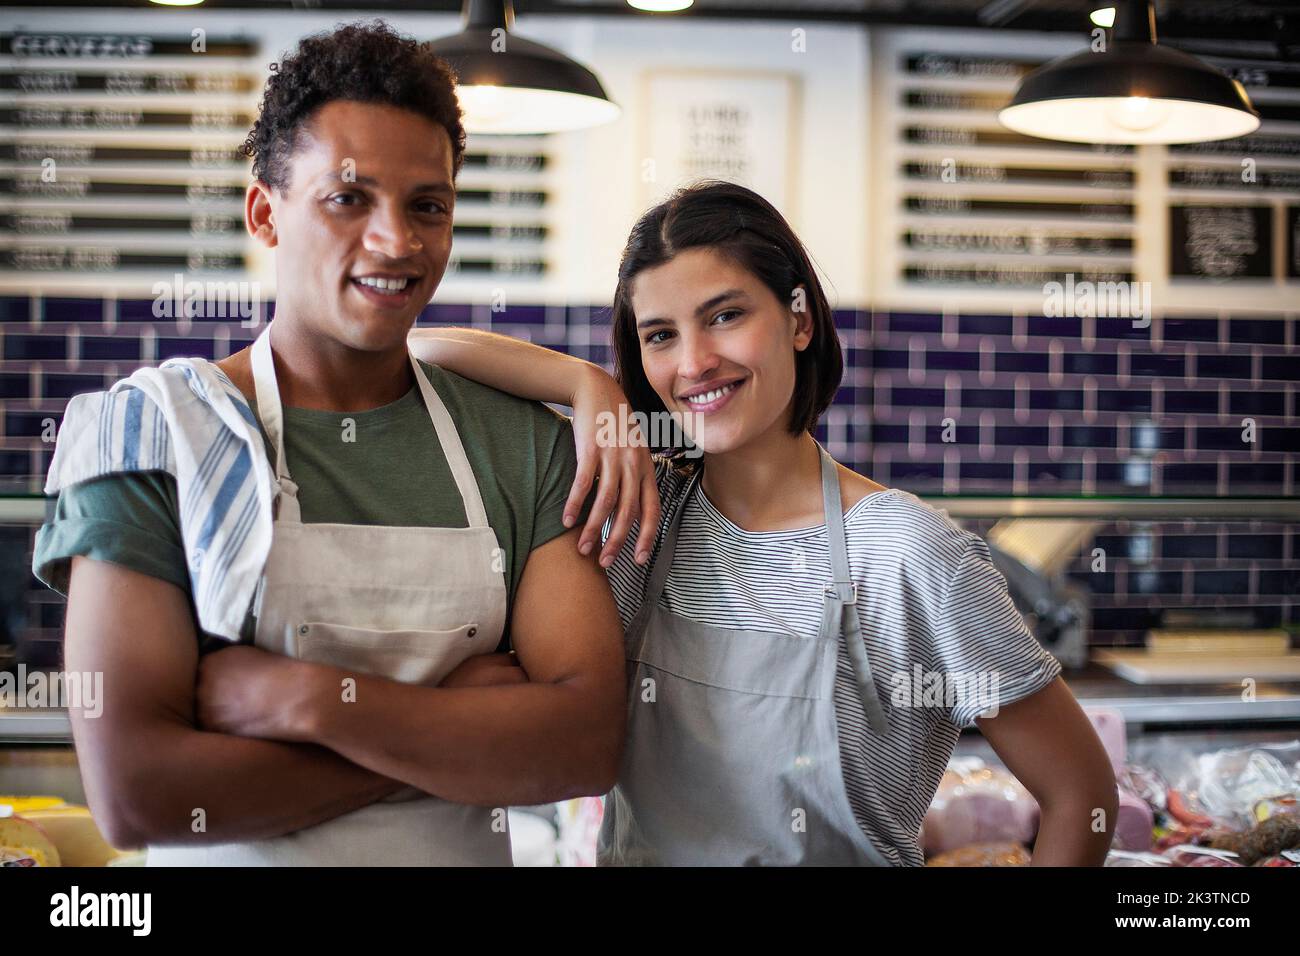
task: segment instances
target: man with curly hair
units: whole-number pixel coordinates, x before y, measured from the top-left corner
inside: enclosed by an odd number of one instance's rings
[[[613,784],[624,737],[622,634],[607,580],[593,557],[582,558],[564,510],[577,468],[571,426],[562,415],[412,359],[406,336],[444,274],[450,252],[455,185],[466,145],[450,69],[424,46],[376,21],[309,37],[274,69],[245,152],[255,160],[245,208],[248,231],[276,257],[275,319],[252,346],[216,363],[176,359],[69,406],[48,485],[60,492],[54,517],[39,533],[33,565],[39,577],[68,594],[65,647],[68,670],[104,673],[103,718],[71,713],[80,764],[94,816],[114,846],[150,846],[150,864],[510,864],[505,808],[605,792]]]

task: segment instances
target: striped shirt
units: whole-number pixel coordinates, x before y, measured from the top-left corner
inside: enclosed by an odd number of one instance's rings
[[[1005,577],[994,567],[986,542],[906,490],[888,489],[866,495],[844,513],[845,537],[864,641],[891,728],[883,739],[869,729],[841,635],[834,694],[844,782],[854,817],[868,839],[895,865],[923,865],[918,830],[963,728],[993,705],[1003,706],[1045,688],[1061,671],[1060,663],[1037,642],[1009,597]],[[822,585],[832,578],[826,526],[750,533],[718,512],[701,488],[685,503],[674,560],[659,603],[665,610],[705,625],[816,637],[822,622]],[[643,600],[648,568],[632,560],[639,527],[634,524],[608,573],[625,629]],[[663,518],[652,554],[657,558],[668,519],[680,505],[691,471],[655,458]]]

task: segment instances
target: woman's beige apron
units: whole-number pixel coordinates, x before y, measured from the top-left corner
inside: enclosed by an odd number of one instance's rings
[[[627,743],[619,781],[606,799],[598,850],[599,865],[889,865],[854,819],[843,779],[833,696],[839,638],[844,638],[866,714],[875,733],[887,733],[887,719],[871,673],[856,607],[857,593],[849,571],[838,478],[833,460],[820,446],[824,506],[834,578],[823,587],[823,618],[816,638],[704,625],[659,607],[659,599],[674,557],[681,516],[704,471],[698,468],[670,522],[641,607],[625,636],[630,683]]]

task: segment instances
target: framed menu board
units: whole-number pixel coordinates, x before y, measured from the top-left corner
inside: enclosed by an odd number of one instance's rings
[[[1041,61],[1028,56],[979,51],[935,51],[905,44],[896,51],[888,90],[881,95],[897,123],[890,149],[895,156],[898,280],[910,288],[970,287],[989,290],[1036,289],[1069,273],[1098,281],[1126,281],[1132,278],[1135,183],[1131,148],[1043,141],[1008,131],[996,122],[996,112],[1009,101],[1015,83]]]
[[[881,231],[870,267],[875,297],[891,307],[969,308],[973,301],[997,308],[1040,309],[1045,284],[1071,274],[1076,281],[1145,281],[1165,308],[1293,309],[1300,268],[1294,210],[1300,206],[1300,63],[1215,54],[1221,50],[1188,49],[1242,82],[1263,119],[1256,133],[1231,140],[1168,146],[1094,145],[1023,136],[1002,127],[997,117],[1027,73],[1056,55],[1078,52],[1087,42],[1085,33],[1030,44],[1016,35],[915,28],[885,31],[872,43],[873,225]],[[1248,279],[1229,296],[1215,291],[1228,279]]]
[[[10,34],[0,36],[0,219],[0,279],[21,283],[47,274],[63,281],[171,273],[241,273],[249,267],[242,208],[249,163],[237,151],[255,118],[263,71],[256,42],[247,38],[210,36],[201,28],[188,35]]]
[[[1289,205],[1286,210],[1286,274],[1289,279],[1300,279],[1300,205]]]
[[[1272,270],[1272,208],[1267,206],[1177,205],[1170,207],[1170,255],[1169,272],[1172,277],[1192,277],[1224,280],[1229,279],[1270,278]]]
[[[740,183],[758,192],[790,218],[796,218],[793,183],[798,160],[796,130],[800,91],[794,75],[776,72],[739,71],[662,70],[648,73],[643,82],[642,167],[640,179],[644,204],[651,205],[676,188],[697,179],[717,178]]]
[[[0,289],[23,290],[52,283],[64,288],[137,290],[176,273],[236,281],[257,270],[258,249],[245,233],[243,204],[251,169],[240,148],[254,122],[269,63],[261,36],[219,37],[198,29],[189,34],[0,33]],[[547,272],[553,199],[550,137],[470,137],[459,185],[453,249],[446,280],[535,279]]]
[[[1296,131],[1300,113],[1300,64],[1208,55],[1205,59],[1244,85],[1262,119],[1257,131],[1234,139],[1169,146],[1165,158],[1169,221],[1168,269],[1170,278],[1191,286],[1231,279],[1265,280],[1276,288],[1298,275],[1294,263],[1288,263],[1288,199],[1300,196],[1300,135]]]

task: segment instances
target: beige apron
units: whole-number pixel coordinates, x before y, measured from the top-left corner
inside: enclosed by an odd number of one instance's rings
[[[275,448],[278,491],[271,549],[254,603],[256,647],[402,682],[434,686],[469,656],[494,652],[505,627],[507,595],[501,554],[469,462],[452,419],[418,363],[411,359],[414,375],[460,493],[469,525],[465,528],[394,527],[301,522],[297,490],[285,461],[282,412],[267,328],[253,345],[252,362],[259,417]],[[460,805],[407,788],[391,797],[324,823],[276,838],[241,843],[192,847],[150,847],[148,865],[511,865],[505,809]]]
[[[834,695],[839,642],[844,641],[872,731],[887,735],[888,719],[875,684],[856,608],[857,592],[849,567],[838,477],[833,460],[819,444],[824,504],[833,576],[823,587],[823,618],[816,638],[702,624],[658,606],[673,561],[682,514],[704,471],[698,468],[670,521],[650,574],[644,601],[624,636],[630,683],[627,738],[619,781],[606,799],[598,846],[598,865],[740,866],[745,865],[890,865],[855,821],[843,779]]]

